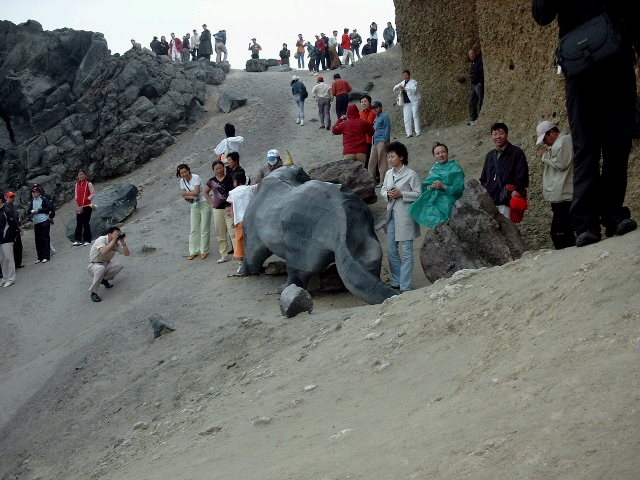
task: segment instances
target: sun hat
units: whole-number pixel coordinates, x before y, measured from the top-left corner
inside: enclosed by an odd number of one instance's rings
[[[545,135],[548,131],[556,127],[556,125],[552,122],[548,120],[546,120],[539,123],[536,129],[537,139],[536,145],[537,143],[537,145],[542,143]]]

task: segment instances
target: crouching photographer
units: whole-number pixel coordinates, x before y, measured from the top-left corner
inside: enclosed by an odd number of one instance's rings
[[[108,229],[108,234],[97,238],[93,244],[90,251],[90,263],[87,269],[93,280],[90,290],[91,294],[91,299],[95,302],[100,302],[101,298],[97,293],[100,285],[105,286],[108,290],[114,286],[109,282],[122,270],[123,266],[116,262],[111,261],[117,252],[127,256],[131,254],[125,240],[125,233],[121,231],[118,226],[113,226]]]

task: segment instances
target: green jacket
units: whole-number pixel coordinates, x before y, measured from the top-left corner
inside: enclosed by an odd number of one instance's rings
[[[432,168],[428,176],[424,181],[422,187],[423,192],[419,198],[409,206],[409,212],[415,221],[424,226],[435,228],[438,224],[449,220],[452,207],[458,199],[462,197],[465,186],[465,176],[462,169],[453,158],[444,163],[436,163]],[[445,190],[432,189],[430,185],[439,179],[445,186]]]

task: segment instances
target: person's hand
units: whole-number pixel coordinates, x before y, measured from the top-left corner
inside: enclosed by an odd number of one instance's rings
[[[511,196],[514,197],[522,197],[522,195],[518,192],[515,190],[513,191]]]
[[[444,184],[439,180],[436,180],[431,186],[432,189],[436,189],[440,190],[440,189],[444,190],[445,188]]]
[[[544,156],[547,152],[548,150],[546,146],[542,146],[544,147],[540,147],[538,151],[539,156]]]

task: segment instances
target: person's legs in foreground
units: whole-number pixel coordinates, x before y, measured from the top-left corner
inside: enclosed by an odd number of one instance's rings
[[[200,230],[200,252],[203,259],[208,256],[210,249],[210,229],[212,212],[211,205],[206,201],[204,202],[200,202],[199,208],[200,220],[199,218]]]
[[[224,209],[213,209],[213,213],[214,223],[218,244],[219,252],[221,256],[221,260],[223,259],[226,261],[228,254],[228,247],[227,236],[226,223],[225,218],[226,214]]]
[[[555,248],[558,250],[569,247],[575,246],[575,236],[571,224],[570,214],[569,213],[571,204],[570,200],[565,202],[556,202],[551,204],[553,215],[550,230],[550,235]]]
[[[398,250],[398,243],[395,239],[395,222],[393,212],[387,226],[387,237],[388,257],[389,265],[391,272],[391,286],[394,288],[400,288],[401,259]]]
[[[0,266],[2,273],[2,279],[0,279],[0,286],[8,287],[14,284],[15,280],[15,265],[13,254],[13,243],[4,243],[0,245]]]
[[[106,263],[90,263],[87,270],[92,277],[92,284],[90,288],[91,297],[94,302],[98,302],[102,300],[98,295],[98,289],[101,284],[110,289],[113,286],[108,282],[114,279],[117,274],[123,269],[123,265],[116,262],[108,262]]]

